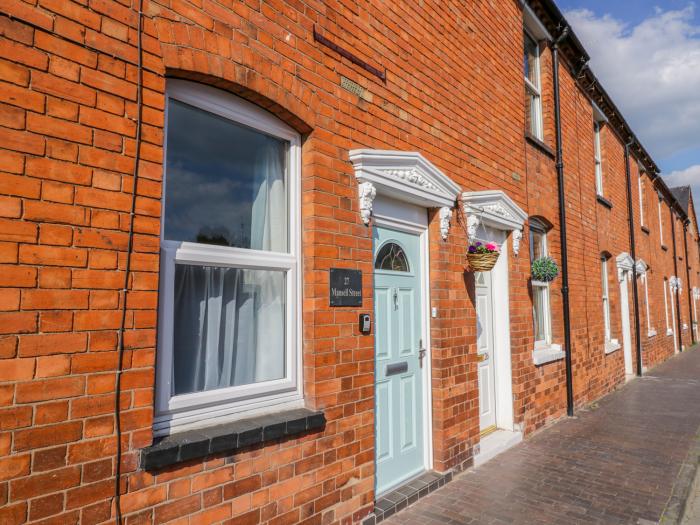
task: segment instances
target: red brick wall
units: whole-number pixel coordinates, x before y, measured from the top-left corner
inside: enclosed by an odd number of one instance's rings
[[[556,176],[552,157],[524,140],[521,15],[516,2],[506,0],[469,6],[378,2],[217,2],[210,0],[145,1],[143,127],[121,394],[123,441],[122,511],[130,523],[194,522],[349,523],[370,512],[374,497],[373,338],[357,333],[357,313],[373,310],[371,232],[359,219],[355,182],[347,150],[358,147],[420,151],[465,190],[502,189],[531,216],[541,215],[554,225],[549,235],[551,254],[561,261]],[[0,521],[11,524],[48,519],[53,523],[102,523],[114,517],[116,343],[121,312],[136,128],[136,13],[130,0],[5,0],[0,24],[0,315]],[[303,134],[302,163],[304,392],[308,406],[324,410],[329,424],[321,432],[151,472],[138,469],[138,451],[151,443],[158,285],[165,75],[189,78],[232,91],[270,110]],[[622,352],[604,356],[598,254],[628,251],[623,145],[610,129],[604,130],[604,164],[612,211],[595,203],[591,106],[562,67],[562,110],[566,176],[575,397],[578,406],[596,399],[623,381]],[[439,470],[468,466],[479,438],[473,277],[464,271],[465,234],[455,217],[448,242],[439,241],[437,218],[430,214],[431,301],[442,314],[431,324],[434,465]],[[510,314],[515,419],[528,433],[565,413],[564,361],[534,367],[532,361],[533,340],[527,235],[519,257],[510,257]],[[328,309],[327,269],[334,265],[364,270],[363,309]],[[660,251],[654,227],[655,204],[650,193],[650,230],[644,258],[653,268],[650,290],[655,322],[663,329],[661,275],[671,275],[672,253]],[[313,24],[328,37],[388,71],[384,84],[311,39]],[[542,64],[546,145],[554,147],[550,53],[545,49]],[[660,330],[654,341],[645,341],[645,364],[660,362],[673,352],[672,341]],[[559,282],[551,286],[554,340],[564,343]],[[613,333],[619,333],[619,289],[610,263]],[[340,74],[359,83],[368,90],[363,100],[339,87]],[[693,273],[697,286],[697,243],[693,242]]]

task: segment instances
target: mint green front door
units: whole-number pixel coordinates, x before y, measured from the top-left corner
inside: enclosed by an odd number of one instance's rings
[[[376,492],[382,493],[424,470],[425,458],[422,366],[428,366],[421,338],[421,275],[420,236],[377,226],[374,233],[375,360]]]

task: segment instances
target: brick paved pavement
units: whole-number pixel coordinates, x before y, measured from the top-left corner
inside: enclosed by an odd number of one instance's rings
[[[579,411],[576,418],[564,420],[541,432],[482,466],[459,475],[451,483],[383,522],[387,524],[422,525],[445,524],[622,524],[657,523],[672,492],[675,479],[700,426],[700,350],[691,350],[677,356],[601,400],[596,407]]]

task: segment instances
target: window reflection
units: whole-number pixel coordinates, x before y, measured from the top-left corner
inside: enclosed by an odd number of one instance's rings
[[[378,252],[375,263],[375,269],[387,270],[403,272],[407,272],[410,271],[408,261],[404,251],[398,244],[390,242],[383,245]]]

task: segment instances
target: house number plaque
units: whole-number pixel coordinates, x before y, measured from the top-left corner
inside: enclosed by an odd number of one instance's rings
[[[330,268],[330,306],[362,306],[362,272],[359,270],[354,270]]]

